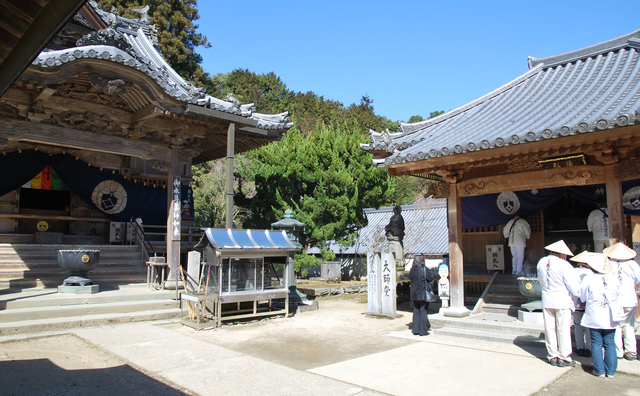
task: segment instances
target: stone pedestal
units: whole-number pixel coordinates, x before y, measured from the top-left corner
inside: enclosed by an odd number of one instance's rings
[[[58,286],[58,293],[65,294],[93,294],[99,292],[99,285],[72,286],[60,285],[62,286]]]
[[[542,312],[532,312],[524,311],[520,310],[519,312],[518,310],[518,320],[523,322],[526,323],[544,323],[543,315]]]
[[[321,263],[321,279],[331,281],[341,281],[341,263],[337,261],[333,262],[325,262]]]

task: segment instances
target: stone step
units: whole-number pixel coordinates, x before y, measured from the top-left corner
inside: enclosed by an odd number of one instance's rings
[[[0,323],[0,336],[61,330],[73,328],[105,325],[109,325],[117,323],[124,323],[144,321],[179,319],[180,315],[180,308],[173,308],[123,313],[100,314],[69,317],[54,318],[38,320],[28,320],[16,322],[4,323]]]
[[[32,307],[24,308],[17,308],[0,311],[0,323],[6,323],[28,321],[34,321],[47,319],[77,317],[100,315],[121,314],[138,312],[170,309],[178,307],[178,302],[174,300],[139,301],[131,300],[130,301],[114,302],[99,304],[79,304],[59,306]]]
[[[490,291],[485,297],[485,301],[491,303],[496,303],[513,304],[517,305],[522,304],[528,302],[528,299],[520,294],[504,293]]]
[[[508,304],[493,303],[489,302],[485,302],[485,303],[482,307],[482,312],[492,313],[496,313],[514,316],[517,317],[517,313],[520,309],[520,305]]]
[[[175,298],[175,291],[161,290],[149,292],[145,285],[136,286],[130,289],[135,290],[130,294],[117,294],[118,287],[109,287],[109,285],[101,285],[101,292],[94,294],[60,294],[53,290],[45,289],[33,291],[33,296],[26,297],[19,297],[12,299],[10,294],[5,294],[3,299],[0,303],[0,312],[3,310],[33,308],[42,308],[54,306],[87,305],[92,304],[117,303],[131,301],[146,301],[171,300]]]
[[[64,276],[57,278],[49,277],[42,279],[20,279],[0,280],[0,290],[15,288],[24,289],[49,287],[50,288],[54,288],[62,284],[63,280],[68,276]],[[121,276],[115,275],[91,277],[92,282],[99,285],[108,284],[120,285],[129,284],[146,284],[146,273],[143,275],[123,275]]]
[[[447,327],[443,328],[434,328],[433,332],[436,334],[459,337],[492,341],[504,342],[521,345],[537,346],[538,347],[545,348],[545,341],[543,337],[541,337],[530,335],[506,334],[498,332],[486,331],[474,329],[466,329],[460,328]]]
[[[52,269],[38,270],[15,270],[13,271],[4,269],[0,270],[0,280],[9,279],[22,279],[45,278],[49,277],[54,278],[65,278],[69,276],[69,272],[60,268],[50,268]],[[146,274],[146,267],[99,267],[92,270],[87,274],[89,278],[114,275],[137,275]]]
[[[449,318],[439,315],[429,315],[429,320],[434,328],[450,328],[471,330],[502,334],[520,336],[531,336],[535,338],[541,337],[544,332],[544,328],[542,324],[535,324],[519,322],[514,317],[512,321],[482,320],[480,318],[493,315],[491,314],[481,314],[465,318]],[[509,319],[513,317],[502,315],[494,315],[497,317]]]
[[[0,273],[5,271],[12,272],[10,271],[43,270],[55,270],[62,269],[57,262],[47,262],[19,263],[15,262],[11,263],[0,263]],[[100,259],[98,266],[95,268],[112,267],[122,267],[145,268],[145,264],[138,257],[137,259],[117,260],[104,260]]]

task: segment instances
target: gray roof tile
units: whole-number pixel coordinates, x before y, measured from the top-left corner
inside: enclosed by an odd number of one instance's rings
[[[531,69],[514,80],[474,101],[434,118],[415,123],[400,123],[400,132],[391,134],[370,131],[371,144],[360,144],[365,151],[386,150],[389,155],[385,158],[372,160],[375,165],[382,166],[519,144],[614,128],[638,122],[638,112],[640,108],[640,64],[639,59],[640,29],[626,35],[592,46],[547,58],[529,58]]]

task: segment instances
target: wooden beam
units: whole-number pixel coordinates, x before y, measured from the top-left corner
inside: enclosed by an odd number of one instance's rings
[[[510,191],[515,191],[558,187],[567,186],[575,186],[605,183],[604,166],[583,165],[564,168],[550,169],[485,177],[468,180],[458,183],[458,193],[462,196],[473,196]]]
[[[131,124],[141,121],[156,117],[164,114],[164,110],[158,107],[153,103],[147,105],[141,109],[131,114],[130,123]]]
[[[149,160],[154,159],[164,161],[170,161],[171,157],[170,149],[165,145],[144,141],[140,141],[114,136],[52,125],[38,124],[26,121],[15,120],[11,121],[0,121],[0,135],[11,141],[17,141],[46,144],[55,146],[96,151],[120,155],[127,155]]]
[[[449,228],[449,256],[451,281],[450,290],[451,308],[464,308],[464,282],[463,269],[462,236],[462,221],[461,198],[457,193],[456,184],[450,185],[450,194],[447,200],[447,205]]]
[[[196,114],[214,118],[223,119],[238,124],[238,126],[246,126],[255,127],[258,125],[258,121],[237,115],[228,113],[199,106],[191,104],[188,104],[185,110],[185,115],[192,114]]]
[[[614,166],[604,166],[604,173],[606,181],[606,188],[607,208],[609,223],[609,228],[610,246],[618,242],[625,242],[625,224],[622,201],[622,197],[623,195],[621,181],[615,177],[615,170]]]

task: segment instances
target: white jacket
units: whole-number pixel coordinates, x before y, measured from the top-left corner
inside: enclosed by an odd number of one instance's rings
[[[588,216],[587,223],[589,231],[593,233],[593,239],[599,241],[609,240],[609,231],[608,214],[607,208],[599,208],[592,211]],[[604,213],[607,213],[606,217]]]
[[[513,218],[505,226],[503,230],[503,235],[505,238],[509,238],[508,246],[521,247],[526,247],[526,239],[530,239],[531,232],[530,227],[527,221],[521,218],[517,219]],[[512,224],[517,220],[514,225]]]
[[[638,303],[635,289],[636,285],[640,283],[640,266],[634,260],[628,260],[630,261],[617,262],[613,267],[617,267],[617,270],[613,272],[617,276],[620,290],[620,304],[626,308],[630,308],[638,306]]]
[[[549,255],[539,260],[537,267],[537,272],[542,292],[542,300],[543,308],[567,309],[576,310],[572,299],[572,295],[578,295],[580,288],[580,278],[570,263],[554,255]]]
[[[618,301],[619,293],[617,277],[615,273],[605,275],[596,273],[585,277],[582,283],[578,297],[587,303],[585,313],[581,321],[581,326],[596,329],[613,329],[617,327],[619,323],[612,320],[609,304],[614,304]]]

